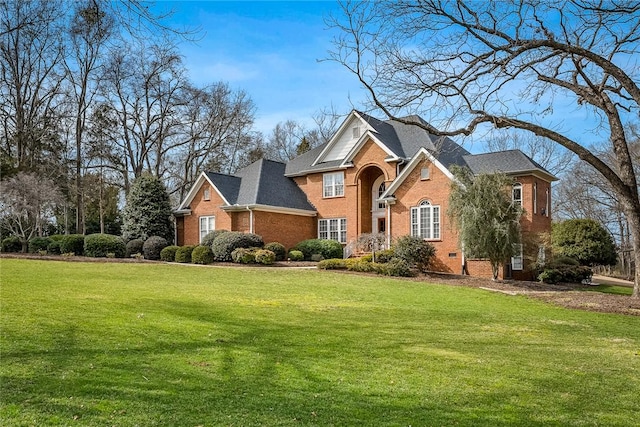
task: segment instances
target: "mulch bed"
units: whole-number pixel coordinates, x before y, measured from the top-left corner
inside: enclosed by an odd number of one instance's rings
[[[453,286],[462,286],[478,288],[500,292],[510,295],[523,295],[567,308],[609,313],[640,316],[640,300],[626,296],[587,291],[590,285],[568,284],[549,285],[537,282],[517,281],[512,280],[494,281],[482,278],[446,274],[428,273],[408,280],[445,284]],[[7,258],[34,259],[73,262],[141,263],[164,263],[161,261],[154,261],[131,258],[98,258],[75,256],[71,257],[4,253],[0,257]],[[285,262],[277,262],[270,267],[315,267],[318,263],[312,262]],[[216,263],[215,266],[239,267],[237,263]],[[242,265],[242,267],[264,268],[266,266],[255,265]],[[368,274],[366,273],[351,273],[355,274]]]

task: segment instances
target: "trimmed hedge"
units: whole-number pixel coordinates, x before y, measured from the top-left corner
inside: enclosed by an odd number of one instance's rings
[[[195,264],[201,264],[205,265],[213,262],[213,254],[211,248],[208,246],[203,245],[199,245],[193,249],[191,256],[191,262]]]
[[[123,258],[126,254],[126,246],[121,237],[107,234],[90,234],[85,237],[84,242],[84,252],[86,256],[93,257],[106,257],[110,254],[114,254],[116,258]]]
[[[127,256],[131,256],[137,254],[142,254],[143,250],[144,240],[140,239],[133,239],[126,243],[126,254]]]
[[[284,261],[287,255],[286,248],[281,243],[277,242],[271,242],[264,245],[264,249],[273,252],[275,256],[275,260],[278,261]]]
[[[323,259],[342,258],[343,254],[343,248],[341,244],[335,240],[319,239],[310,239],[299,242],[292,248],[303,253],[305,260],[319,260],[317,255],[320,255]]]
[[[192,259],[192,253],[196,246],[192,245],[188,246],[179,247],[177,250],[175,254],[175,262],[182,263],[191,263]]]
[[[41,251],[47,251],[48,247],[52,240],[48,237],[35,237],[28,241],[28,249],[29,253],[37,253]]]
[[[20,252],[22,249],[22,244],[20,240],[17,236],[10,236],[2,239],[1,246],[2,252]]]
[[[297,250],[290,250],[288,254],[288,259],[292,261],[303,261],[304,259],[304,255],[301,251]]]
[[[584,266],[565,265],[549,268],[545,268],[538,276],[538,280],[544,283],[554,284],[562,282],[565,283],[582,283],[583,281],[590,280],[593,275],[591,268]]]
[[[215,260],[218,261],[228,262],[233,261],[232,254],[233,251],[238,248],[252,248],[256,247],[261,248],[264,244],[262,237],[252,233],[232,232],[223,233],[215,239],[212,245],[212,250]]]
[[[49,236],[50,242],[48,246],[47,247],[47,252],[50,254],[57,255],[61,254],[61,241],[64,237],[64,235],[58,235],[53,235]]]
[[[160,259],[161,261],[170,262],[175,262],[175,258],[176,252],[180,247],[175,245],[171,245],[166,247],[161,250],[160,255]]]
[[[226,233],[230,232],[228,230],[220,229],[221,230],[216,230],[212,231],[206,235],[205,236],[200,244],[200,245],[207,246],[211,246],[215,240],[216,238],[225,233]]]
[[[68,235],[64,235],[60,240],[60,250],[61,254],[68,254],[72,253],[77,256],[80,256],[84,254],[84,240],[85,236],[81,234],[70,234]]]
[[[160,236],[151,236],[144,242],[143,247],[143,252],[145,259],[152,260],[160,260],[160,251],[169,245],[166,239]]]

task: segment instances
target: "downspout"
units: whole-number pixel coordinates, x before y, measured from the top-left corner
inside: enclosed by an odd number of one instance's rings
[[[249,232],[253,234],[254,232],[254,217],[252,208],[249,206],[247,206],[247,210],[248,210],[250,215],[249,222],[250,228]]]

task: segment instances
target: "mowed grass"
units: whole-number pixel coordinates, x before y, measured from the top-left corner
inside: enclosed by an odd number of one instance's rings
[[[0,424],[4,426],[371,426],[494,426],[509,425],[538,426],[637,426],[640,422],[640,317],[565,310],[538,301],[479,290],[376,277],[368,277],[313,270],[196,267],[183,265],[86,263],[1,259]]]

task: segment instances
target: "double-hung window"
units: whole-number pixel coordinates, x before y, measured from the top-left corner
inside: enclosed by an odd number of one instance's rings
[[[512,190],[512,199],[513,203],[522,206],[522,185],[518,183],[513,185]]]
[[[440,206],[434,205],[427,201],[424,201],[418,206],[411,208],[411,235],[415,237],[420,237],[424,239],[435,240],[440,239]]]
[[[516,270],[520,271],[523,270],[523,245],[521,244],[517,244],[515,245],[514,246],[514,255],[511,259],[511,266],[512,270]]]
[[[344,196],[344,172],[335,172],[333,173],[325,173],[323,176],[323,197],[327,198],[334,197]]]
[[[200,240],[198,241],[202,242],[203,238],[210,232],[215,230],[215,216],[203,216],[199,218]]]
[[[335,240],[341,243],[346,243],[346,222],[347,224],[346,218],[335,218],[331,219],[320,219],[318,222],[318,239],[326,239]]]

